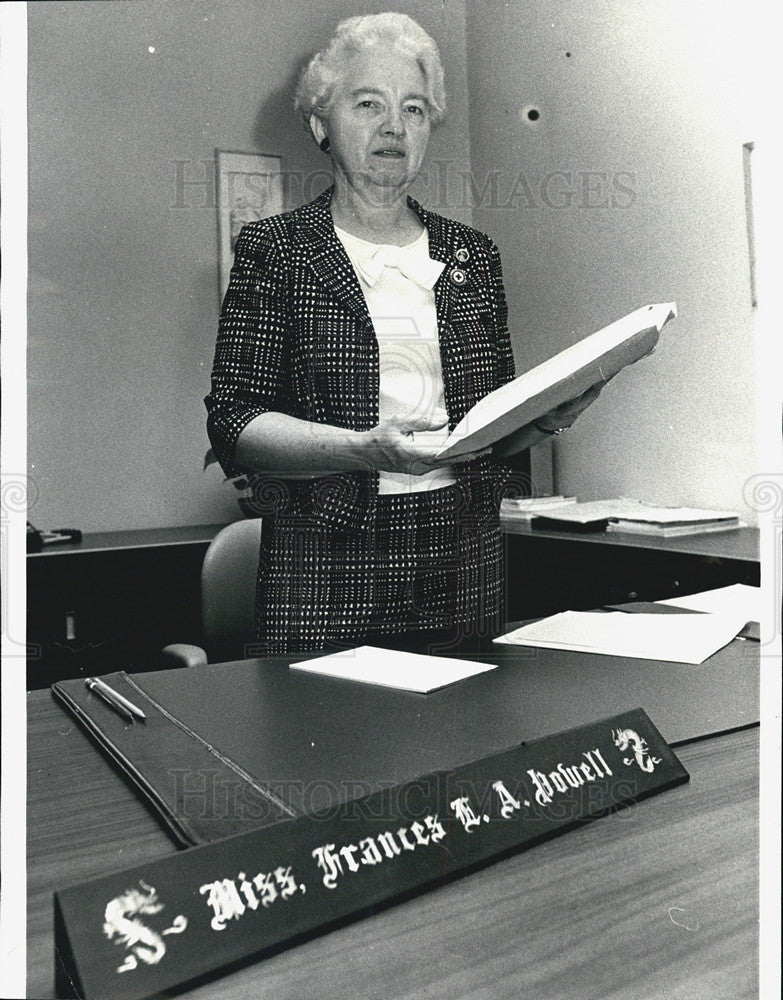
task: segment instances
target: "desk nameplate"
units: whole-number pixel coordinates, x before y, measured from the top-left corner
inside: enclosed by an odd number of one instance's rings
[[[442,771],[344,803],[324,814],[302,816],[177,854],[55,893],[57,996],[139,1000],[272,951],[384,905],[427,889],[592,819],[688,780],[687,772],[642,709],[636,710],[519,746],[448,771]]]

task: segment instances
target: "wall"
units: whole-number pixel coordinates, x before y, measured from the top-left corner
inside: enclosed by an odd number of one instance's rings
[[[289,178],[288,208],[314,197],[327,185],[323,158],[295,117],[291,107],[294,76],[303,59],[322,44],[341,17],[395,8],[411,13],[439,42],[447,69],[452,125],[434,133],[429,162],[447,161],[457,175],[469,169],[464,0],[418,0],[401,4],[330,0],[316,5],[255,0],[146,0],[54,3],[29,4],[30,270],[28,351],[29,401],[30,520],[42,527],[72,526],[91,531],[223,522],[239,516],[232,488],[224,485],[216,467],[201,471],[207,443],[202,399],[207,390],[218,313],[216,220],[209,168],[216,148],[277,153]],[[434,172],[423,178],[417,189],[431,207],[446,211],[449,196]],[[470,222],[470,207],[456,208],[451,215]]]
[[[756,514],[744,506],[743,485],[754,472],[754,352],[741,145],[753,139],[750,33],[755,29],[747,4],[688,4],[678,0],[599,0],[586,4],[557,0],[489,0],[468,7],[468,74],[475,183],[474,221],[496,239],[502,251],[518,366],[524,369],[647,302],[676,300],[680,316],[664,330],[657,353],[618,377],[574,428],[554,443],[555,489],[587,499],[630,494],[653,502],[737,509],[752,523]],[[530,106],[541,114],[533,123],[525,113]]]
[[[236,517],[235,498],[214,467],[202,473],[204,407],[218,309],[215,216],[208,167],[216,147],[278,153],[290,178],[288,204],[298,204],[325,185],[324,160],[289,111],[295,69],[341,16],[396,7],[414,15],[439,41],[448,71],[450,123],[436,133],[419,193],[430,206],[489,231],[502,249],[518,366],[526,368],[642,303],[676,299],[681,315],[664,331],[658,352],[615,380],[573,430],[555,442],[555,488],[586,498],[630,493],[653,501],[744,509],[742,485],[753,472],[754,366],[740,144],[753,138],[741,5],[687,5],[678,0],[611,0],[564,4],[562,0],[457,2],[274,4],[267,0],[110,1],[30,4],[30,244],[29,397],[30,518],[42,526],[70,525],[96,530],[217,522]],[[541,112],[535,123],[524,112],[531,105]]]

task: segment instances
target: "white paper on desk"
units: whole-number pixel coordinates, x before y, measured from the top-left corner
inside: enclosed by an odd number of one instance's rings
[[[494,640],[498,642],[655,660],[699,664],[733,639],[746,623],[744,612],[718,616],[710,614],[631,614],[619,612],[566,611],[524,626]]]
[[[574,506],[577,502],[575,497],[560,497],[526,498],[502,498],[500,508],[500,517],[502,521],[529,523],[536,516],[547,515],[552,511]]]
[[[438,458],[454,458],[488,447],[595,385],[607,381],[628,365],[653,351],[663,325],[677,314],[675,303],[659,303],[642,307],[603,328],[490,393],[475,404],[453,430],[438,454]]]
[[[643,506],[641,501],[630,498],[616,498],[612,499],[579,502],[562,507],[556,507],[552,512],[546,511],[537,513],[544,514],[548,519],[561,520],[567,524],[587,524],[594,521],[601,521],[616,517],[633,518]]]
[[[622,519],[657,525],[675,525],[715,521],[718,522],[738,518],[737,512],[684,507],[665,507],[655,506],[640,502],[637,508],[629,508],[628,512],[618,513],[610,516]]]
[[[742,584],[734,584],[728,586],[694,594],[661,600],[657,603],[685,608],[717,615],[744,618],[743,624],[751,621],[760,622],[762,617],[761,588]]]
[[[421,693],[426,693],[471,676],[494,669],[494,665],[465,660],[366,646],[337,652],[313,659],[290,664],[291,669]]]
[[[610,499],[580,502],[566,506],[557,506],[551,511],[538,511],[549,518],[567,523],[587,524],[594,521],[620,519],[628,521],[665,525],[725,520],[738,517],[735,512],[679,507],[662,507],[651,505],[637,499],[627,498]]]

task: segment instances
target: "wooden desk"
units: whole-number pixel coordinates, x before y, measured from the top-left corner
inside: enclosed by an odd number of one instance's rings
[[[140,671],[160,666],[160,650],[170,642],[200,642],[200,572],[206,548],[223,525],[201,526],[85,534],[81,543],[50,546],[27,556],[28,604],[28,688],[45,687],[57,679],[107,672],[118,668]]]
[[[663,599],[738,583],[758,586],[760,581],[759,548],[759,529],[747,527],[706,534],[671,538],[659,538],[626,533],[547,531],[531,530],[529,526],[503,520],[507,558],[507,619],[543,616],[566,609],[582,610],[626,601]]]
[[[753,727],[678,746],[677,754],[691,774],[690,782],[437,890],[313,940],[186,993],[193,998],[336,998],[534,998],[538,1000],[740,1000],[757,997],[757,891],[758,733]],[[52,890],[163,856],[175,850],[160,824],[45,690],[29,694],[28,764],[29,996],[53,996]]]
[[[531,529],[528,525],[513,523],[504,519],[503,528],[509,534],[530,536],[557,541],[576,540],[599,546],[620,547],[645,550],[655,550],[675,554],[737,562],[745,565],[758,563],[760,556],[760,534],[758,528],[746,527],[730,528],[722,531],[666,538],[627,532],[575,532]]]
[[[60,678],[102,673],[121,668],[136,672],[160,667],[160,649],[172,642],[200,643],[200,570],[208,544],[223,525],[86,534],[81,544],[52,546],[28,556],[28,637],[31,647],[28,665],[28,687],[43,687]],[[670,539],[600,533],[534,532],[523,526],[504,524],[507,554],[507,620],[524,619],[570,608],[579,609],[630,600],[654,600],[738,582],[759,584],[758,529],[742,528],[713,534]],[[69,637],[66,622],[71,620],[73,636]]]
[[[36,560],[62,559],[69,556],[75,556],[152,548],[163,549],[185,546],[207,546],[224,524],[150,529],[143,529],[103,532],[85,533],[80,543],[61,543],[44,547],[41,551],[28,553],[28,560]]]

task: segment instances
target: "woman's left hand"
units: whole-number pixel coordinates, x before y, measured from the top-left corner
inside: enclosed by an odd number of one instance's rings
[[[564,403],[543,415],[535,422],[539,427],[554,431],[560,428],[570,427],[576,420],[598,397],[606,382],[602,382],[594,385],[575,398]]]
[[[507,458],[542,441],[542,431],[551,433],[571,426],[581,413],[597,399],[608,380],[594,385],[577,397],[555,408],[538,418],[534,423],[528,424],[504,438],[493,446],[493,457],[500,459]]]

